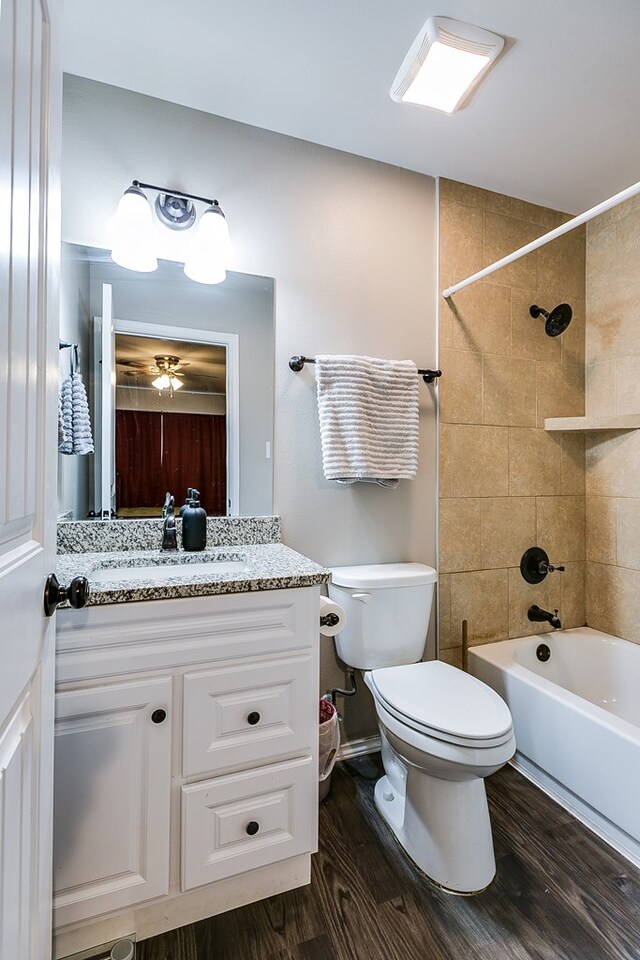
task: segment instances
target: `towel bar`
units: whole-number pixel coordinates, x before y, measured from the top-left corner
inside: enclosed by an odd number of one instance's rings
[[[300,372],[306,363],[310,363],[315,364],[315,358],[311,358],[300,355],[290,357],[289,364],[290,369],[295,372]],[[425,383],[430,384],[442,376],[442,370],[418,369],[418,373],[423,379]]]

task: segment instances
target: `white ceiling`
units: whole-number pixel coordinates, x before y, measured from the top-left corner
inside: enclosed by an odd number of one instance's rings
[[[631,0],[441,0],[438,5],[419,0],[184,0],[65,0],[64,67],[66,71],[293,136],[436,176],[440,175],[576,213],[640,179],[640,1]],[[507,37],[506,51],[460,112],[451,118],[416,106],[391,102],[388,89],[404,56],[423,22],[434,14],[474,23]]]

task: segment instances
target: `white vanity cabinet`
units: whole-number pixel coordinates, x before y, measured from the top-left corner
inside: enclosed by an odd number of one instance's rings
[[[317,833],[318,586],[215,596],[91,606],[81,611],[58,611],[54,839],[54,920],[58,958],[132,932],[142,938],[308,882]]]

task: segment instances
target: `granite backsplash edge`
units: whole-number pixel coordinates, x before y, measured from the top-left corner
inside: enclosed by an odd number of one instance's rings
[[[134,550],[154,550],[160,548],[162,536],[162,519],[67,521],[57,523],[57,554],[80,553],[95,553]],[[278,516],[255,517],[207,517],[207,546],[234,546],[258,544],[279,543],[281,538],[280,520]],[[178,543],[181,544],[181,520],[177,517]]]

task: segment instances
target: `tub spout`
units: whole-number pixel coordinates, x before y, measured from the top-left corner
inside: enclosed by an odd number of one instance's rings
[[[555,629],[561,629],[561,622],[558,616],[558,612],[557,608],[553,613],[542,609],[536,605],[531,605],[528,611],[528,619],[533,622],[547,622]]]

